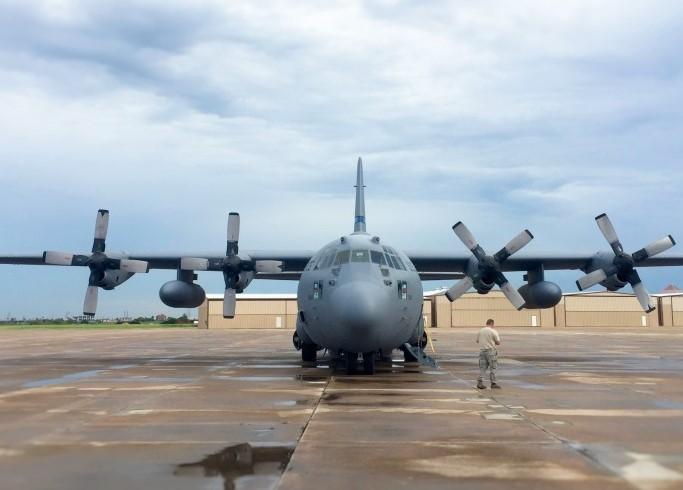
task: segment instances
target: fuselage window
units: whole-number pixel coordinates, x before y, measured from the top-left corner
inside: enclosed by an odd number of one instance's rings
[[[395,269],[397,268],[392,259],[392,256],[388,254],[385,256],[386,260],[386,261],[389,266],[390,267]]]
[[[313,284],[313,298],[314,300],[318,300],[322,298],[323,288],[322,281],[315,281]]]
[[[383,254],[379,251],[371,250],[370,253],[372,263],[378,264],[381,265],[386,265],[386,261]]]
[[[335,259],[334,265],[339,265],[344,264],[349,262],[350,256],[350,250],[342,250],[337,253]]]
[[[399,281],[397,282],[398,286],[398,293],[399,299],[406,300],[407,300],[408,295],[408,291],[407,282],[405,281]]]
[[[369,262],[369,257],[368,250],[352,250],[351,255],[351,262]]]

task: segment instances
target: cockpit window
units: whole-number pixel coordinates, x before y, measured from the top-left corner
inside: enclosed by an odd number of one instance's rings
[[[402,270],[406,270],[405,266],[401,259],[397,256],[394,256],[393,258],[395,263],[398,267],[398,268]]]
[[[332,263],[334,259],[335,255],[334,251],[333,253],[328,253],[324,258],[320,267],[321,269],[325,269],[329,267]]]
[[[335,258],[334,265],[339,265],[344,264],[349,262],[350,256],[350,250],[342,250],[337,253]]]
[[[351,255],[351,262],[369,262],[369,255],[368,250],[352,250]]]
[[[372,263],[378,264],[381,265],[386,265],[386,261],[383,254],[379,251],[371,250],[370,253]]]

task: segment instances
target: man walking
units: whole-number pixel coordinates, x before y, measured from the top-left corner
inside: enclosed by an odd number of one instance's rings
[[[491,389],[499,389],[500,387],[496,382],[497,354],[496,346],[500,344],[500,338],[498,333],[494,328],[494,319],[488,319],[485,326],[478,333],[476,342],[480,345],[479,362],[480,374],[478,379],[477,388],[482,389],[486,388],[483,382],[487,369],[490,370]]]

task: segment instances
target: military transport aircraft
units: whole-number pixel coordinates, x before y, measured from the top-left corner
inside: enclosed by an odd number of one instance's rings
[[[110,212],[98,210],[91,255],[46,251],[39,255],[0,256],[0,264],[83,266],[90,270],[84,305],[84,315],[95,315],[99,289],[112,290],[137,273],[145,273],[152,269],[177,269],[177,279],[164,284],[158,294],[168,307],[197,308],[205,299],[205,292],[195,281],[197,271],[218,271],[225,277],[224,316],[230,318],[235,315],[236,294],[243,291],[253,279],[298,280],[298,313],[294,342],[304,362],[315,362],[318,350],[325,349],[345,362],[347,371],[355,373],[358,355],[362,353],[364,373],[374,373],[375,359],[386,357],[395,349],[402,349],[407,360],[430,362],[423,349],[425,338],[422,312],[423,298],[422,280],[460,279],[445,295],[452,302],[472,288],[484,295],[497,285],[515,308],[551,308],[560,301],[562,294],[559,285],[545,280],[545,270],[578,269],[585,273],[576,283],[580,291],[599,284],[614,292],[630,284],[643,309],[648,312],[655,309],[635,267],[682,266],[682,256],[656,256],[676,244],[670,234],[631,254],[625,252],[615,230],[606,214],[597,215],[596,223],[612,250],[589,255],[545,256],[513,256],[534,238],[527,229],[521,232],[495,254],[489,256],[462,221],[455,224],[452,229],[471,254],[404,253],[366,231],[363,167],[359,157],[357,171],[354,232],[334,240],[316,252],[246,251],[238,250],[240,219],[237,213],[228,214],[226,254],[130,255],[126,256],[104,253]],[[518,289],[511,285],[503,272],[525,271],[525,284]]]

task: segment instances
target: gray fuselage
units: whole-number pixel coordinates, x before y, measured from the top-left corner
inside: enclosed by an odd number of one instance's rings
[[[312,257],[302,274],[298,288],[298,300],[299,314],[297,325],[298,334],[305,341],[311,341],[335,354],[340,351],[362,353],[382,350],[386,354],[408,342],[416,342],[422,333],[423,325],[422,317],[423,291],[420,279],[416,269],[404,253],[384,243],[377,237],[364,233],[352,233],[328,244]]]

